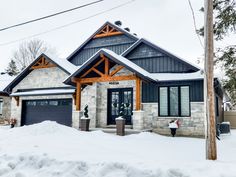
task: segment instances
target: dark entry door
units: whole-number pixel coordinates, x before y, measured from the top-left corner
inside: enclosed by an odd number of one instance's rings
[[[64,125],[71,126],[72,124],[72,99],[54,99],[50,100],[24,100],[22,103],[22,118],[21,125],[28,125],[41,122],[47,120],[56,121],[56,122]]]
[[[124,118],[126,119],[126,123],[127,125],[131,125],[131,121],[133,108],[133,89],[131,88],[121,88],[117,89],[109,89],[108,92],[108,124],[115,124],[115,120],[118,116],[119,118],[120,107],[123,102],[124,104]]]

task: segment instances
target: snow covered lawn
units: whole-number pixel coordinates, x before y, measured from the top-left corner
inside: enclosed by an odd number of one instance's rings
[[[150,133],[142,133],[121,137],[99,131],[89,132],[83,132],[48,121],[39,124],[11,129],[0,129],[0,176],[9,177],[100,177],[236,177],[236,130],[233,130],[231,135],[227,135],[221,136],[222,141],[218,141],[218,160],[214,162],[205,160],[205,143],[204,139],[176,137],[175,138],[162,136]]]

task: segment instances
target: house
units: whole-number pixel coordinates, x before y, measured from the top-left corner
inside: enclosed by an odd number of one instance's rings
[[[177,56],[161,48],[155,44],[143,38],[140,38],[119,26],[118,26],[107,21],[65,60],[50,56],[46,54],[42,54],[4,89],[13,99],[11,101],[11,117],[18,119],[18,125],[26,125],[46,120],[54,120],[65,125],[72,126],[78,128],[79,120],[83,114],[83,108],[87,103],[89,106],[89,116],[91,119],[90,126],[94,128],[103,128],[115,126],[115,118],[119,116],[120,105],[124,102],[125,108],[125,115],[127,127],[140,130],[147,129],[151,129],[155,132],[162,134],[169,134],[168,123],[170,120],[178,118],[181,125],[177,133],[186,136],[204,136],[204,119],[203,84],[203,73],[200,68]],[[215,78],[216,119],[219,123],[222,119],[222,105],[223,93],[222,88],[217,78]]]
[[[12,81],[14,77],[9,75],[5,73],[1,73],[0,78],[0,120],[9,119],[10,117],[11,98],[10,98],[8,93],[4,91],[3,91],[6,86]],[[0,121],[0,122],[4,122],[2,121]]]

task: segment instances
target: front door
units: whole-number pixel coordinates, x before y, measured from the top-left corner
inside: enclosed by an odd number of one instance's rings
[[[120,107],[123,102],[124,104],[124,118],[126,119],[126,123],[127,125],[131,125],[131,120],[133,108],[133,89],[131,88],[120,88],[116,89],[108,89],[108,125],[115,124],[115,120],[118,116],[119,118]]]

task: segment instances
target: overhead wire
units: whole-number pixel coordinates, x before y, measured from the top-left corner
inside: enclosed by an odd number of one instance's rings
[[[13,28],[25,25],[31,23],[42,20],[53,17],[59,15],[69,12],[79,9],[95,4],[101,2],[105,0],[96,0],[98,1],[94,1],[90,3],[89,3],[79,6],[66,10],[62,11],[52,14],[45,16],[35,19],[24,22],[17,24],[6,27],[0,29],[0,32],[3,31]]]
[[[190,0],[188,0],[189,5],[192,15],[194,26],[195,32],[198,38],[200,44],[203,49],[204,49],[204,47],[199,34],[197,32],[197,28],[195,14],[193,9],[192,4]]]
[[[132,3],[133,2],[137,0],[131,0],[129,1],[121,4],[112,8],[102,11],[98,13],[96,13],[87,17],[83,18],[67,24],[53,28],[49,30],[32,35],[28,36],[15,40],[3,43],[0,43],[0,46],[4,46],[14,43],[25,40],[31,38],[45,34],[61,29],[78,23],[89,19],[97,16],[108,12],[119,8],[127,5],[128,4]]]

